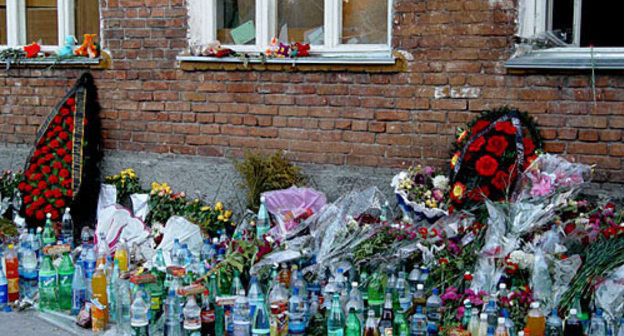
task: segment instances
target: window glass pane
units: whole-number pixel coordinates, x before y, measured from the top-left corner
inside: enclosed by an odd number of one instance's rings
[[[7,43],[7,36],[6,15],[6,0],[0,0],[0,45],[6,45]]]
[[[82,43],[84,34],[98,34],[98,41],[101,41],[100,36],[99,0],[80,0],[75,2],[75,37]]]
[[[574,31],[573,27],[574,7],[574,0],[552,0],[552,31],[554,35],[569,45],[574,42]]]
[[[41,45],[57,45],[58,41],[57,37],[58,33],[57,16],[57,0],[26,0],[26,18],[27,40],[27,44],[40,41]]]
[[[223,44],[255,44],[255,0],[219,0],[217,3],[217,39]]]
[[[309,43],[313,45],[319,45],[324,43],[324,0],[277,0],[278,4],[278,22],[276,35],[280,41],[285,43],[294,42],[302,42]]]
[[[596,47],[620,47],[624,46],[624,37],[617,23],[621,21],[622,9],[621,1],[583,1],[581,11],[581,46],[586,47],[592,45]]]
[[[388,0],[342,0],[343,11],[342,16],[343,25],[342,30],[342,44],[386,44],[388,35]]]

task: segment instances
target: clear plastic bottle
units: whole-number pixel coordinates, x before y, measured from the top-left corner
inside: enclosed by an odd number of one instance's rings
[[[260,201],[260,205],[259,210],[257,215],[256,228],[256,237],[260,238],[270,230],[270,219],[269,214],[266,208],[265,201],[265,197],[261,195]]]
[[[503,317],[499,317],[497,320],[497,326],[494,333],[495,335],[496,336],[510,336],[508,332],[508,330],[505,324],[505,318]]]
[[[331,307],[329,313],[327,320],[327,336],[344,336],[345,320],[343,311],[340,305],[339,297],[338,293],[334,293],[333,295]]]
[[[541,310],[538,302],[532,302],[530,308],[530,309],[527,315],[527,319],[526,328],[531,329],[531,336],[544,336],[545,326],[545,317]]]
[[[410,336],[425,336],[427,333],[427,325],[428,323],[426,317],[423,313],[423,306],[417,306],[414,314],[412,315],[410,323]]]
[[[432,291],[432,295],[428,298],[426,304],[426,308],[427,318],[429,322],[438,325],[441,319],[441,315],[440,310],[442,306],[442,302],[440,297],[438,295],[438,289],[434,288]]]
[[[299,270],[297,265],[292,265],[291,268],[291,272],[290,281],[288,285],[289,290],[291,294],[299,274]]]
[[[334,278],[334,283],[339,292],[347,287],[347,279],[344,275],[344,270],[340,267],[336,269],[336,274]]]
[[[470,320],[468,326],[468,330],[472,336],[473,335],[478,336],[479,332],[480,323],[479,316],[479,309],[476,307],[474,307],[471,312]]]
[[[71,311],[72,315],[77,315],[85,302],[87,297],[86,294],[87,290],[86,289],[87,283],[84,274],[83,267],[81,263],[75,263],[74,273],[72,279],[72,304]]]
[[[485,336],[487,335],[489,326],[488,325],[488,318],[486,313],[481,313],[479,317],[479,321],[478,336]],[[491,327],[493,332],[494,327]]]
[[[132,335],[148,335],[149,331],[149,317],[148,319],[149,306],[142,296],[137,296],[133,301],[130,309],[131,315],[131,319],[130,323],[132,330]]]
[[[200,250],[200,257],[202,261],[206,260],[210,260],[213,249],[210,239],[211,238],[205,238],[202,246]]]
[[[497,325],[499,314],[494,300],[490,300],[487,305],[486,310],[485,308],[484,313],[486,313],[488,317],[488,325],[494,327],[498,326]]]
[[[416,291],[416,287],[419,282],[421,272],[420,271],[419,267],[415,264],[413,268],[410,272],[408,276],[408,281],[410,286],[411,294],[412,294]]]
[[[233,309],[233,321],[234,329],[233,336],[249,336],[250,334],[251,321],[250,318],[250,305],[248,300],[243,289],[240,289],[237,296]]]
[[[250,305],[250,315],[251,319],[255,313],[255,311],[260,304],[260,298],[262,294],[261,288],[260,287],[258,283],[258,279],[256,277],[252,277],[251,280],[248,292],[248,298]]]
[[[360,321],[360,325],[364,325],[365,322],[363,313],[364,309],[364,305],[362,295],[358,287],[358,282],[352,282],[351,287],[352,288],[349,294],[349,299],[346,305],[345,309],[348,313],[352,308],[358,317]]]
[[[241,289],[244,293],[244,289],[241,281],[239,272],[238,270],[234,270],[234,275],[232,279],[232,283],[230,289],[230,294],[233,295],[239,295]]]
[[[183,267],[187,265],[188,254],[190,253],[188,249],[188,244],[184,243],[183,243],[176,256],[177,260],[177,265],[181,266]]]
[[[587,332],[588,336],[606,336],[606,329],[607,331],[606,323],[602,315],[602,311],[601,309],[597,309],[590,320],[589,328]]]
[[[505,319],[505,323],[509,335],[512,336],[516,335],[516,330],[515,325],[513,321],[510,317],[509,312],[507,309],[503,309],[502,312],[503,316]]]
[[[118,291],[117,289],[119,281],[120,269],[119,260],[115,259],[113,263],[113,269],[107,283],[107,289],[109,309],[110,319],[117,321],[117,304],[118,300],[117,295]]]
[[[74,227],[72,218],[70,212],[70,208],[66,206],[61,222],[62,223],[61,228],[61,236],[63,240],[73,248],[74,246],[73,241],[73,237]]]
[[[104,232],[100,232],[98,236],[97,248],[96,255],[97,255],[96,266],[97,267],[100,265],[106,265],[107,261],[107,257],[111,255],[109,246]]]
[[[27,246],[24,251],[20,264],[22,266],[21,275],[22,280],[23,284],[23,294],[27,297],[32,298],[37,291],[38,283],[38,261],[35,253],[30,246]]]
[[[308,296],[307,284],[303,277],[303,274],[299,271],[293,285],[293,288],[298,288],[299,290],[299,296],[301,297],[305,304],[308,304],[309,300],[308,301],[309,294]]]
[[[410,289],[409,284],[407,280],[407,274],[404,272],[399,272],[399,276],[397,280],[395,288],[396,297],[397,298],[393,300],[398,303],[398,307],[394,308],[400,308],[400,311],[407,314],[411,306],[411,300]]]
[[[546,322],[546,325],[545,336],[562,336],[563,332],[563,323],[562,319],[558,316],[558,312],[556,308],[552,308],[551,314]]]
[[[119,245],[118,245],[114,255],[114,259],[119,262],[120,274],[122,274],[128,271],[129,265],[129,261],[128,248],[125,239],[121,239]]]
[[[256,307],[252,321],[252,336],[266,336],[270,334],[270,316],[264,301],[264,297],[262,293],[260,293],[259,296],[260,301]]]
[[[618,328],[617,336],[624,336],[624,318],[623,316],[620,320]]]
[[[125,279],[119,279],[116,296],[117,298],[117,310],[116,314],[117,320],[117,328],[123,333],[128,333],[131,320],[131,305],[132,299],[129,280]]]
[[[187,301],[183,311],[184,319],[183,327],[186,335],[199,335],[201,332],[201,309],[197,303],[195,297],[192,295],[187,298]]]
[[[306,310],[305,303],[299,295],[299,288],[294,287],[291,298],[289,299],[288,308],[288,314],[289,318],[288,325],[288,331],[290,336],[299,335],[305,335],[306,320],[305,322]]]
[[[4,272],[2,263],[0,257],[0,311],[4,310],[8,303],[8,282]]]
[[[179,252],[181,248],[180,243],[178,238],[175,238],[174,241],[173,245],[170,251],[170,255],[171,265],[176,266],[181,266],[178,262],[178,258]]]
[[[420,275],[419,282],[421,285],[422,283],[426,290],[427,289],[429,276],[429,269],[423,266],[421,268],[421,273]]]
[[[102,264],[97,267],[96,271],[93,275],[91,286],[92,286],[92,330],[97,333],[104,330],[108,321],[108,299],[106,291],[107,286],[106,281],[106,276],[104,272],[104,265]]]
[[[170,289],[167,298],[165,302],[165,308],[164,313],[165,317],[165,323],[164,336],[182,336],[183,334],[181,326],[180,315],[180,304],[176,294],[174,290]]]
[[[394,305],[394,300],[395,294],[394,296],[397,279],[397,278],[394,273],[395,272],[392,272],[386,283],[385,290],[385,294],[389,293],[393,294],[393,303]]]

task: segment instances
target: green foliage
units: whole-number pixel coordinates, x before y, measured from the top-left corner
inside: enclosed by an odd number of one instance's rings
[[[4,239],[8,237],[16,237],[18,236],[18,232],[16,226],[11,222],[13,221],[4,218],[0,218],[0,242]]]
[[[19,183],[23,181],[23,175],[21,172],[13,173],[9,171],[4,171],[0,177],[0,194],[1,196],[0,200],[7,197],[12,201],[14,193],[17,188]]]
[[[254,211],[258,211],[260,195],[264,192],[274,190],[284,189],[294,185],[305,185],[305,178],[301,173],[301,168],[294,165],[284,157],[283,152],[279,151],[269,157],[260,154],[247,151],[243,161],[233,160],[234,165],[244,182],[240,187],[247,190],[247,207]]]
[[[146,193],[147,191],[142,189],[140,185],[140,181],[138,177],[135,173],[133,169],[126,169],[117,175],[111,176],[107,176],[105,179],[105,183],[115,185],[117,192],[117,196],[116,203],[121,204],[130,197],[130,195],[137,193]]]

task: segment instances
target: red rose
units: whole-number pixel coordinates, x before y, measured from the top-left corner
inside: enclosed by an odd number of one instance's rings
[[[32,202],[32,196],[30,195],[26,195],[23,200],[25,204],[28,204]]]
[[[62,156],[61,157],[66,155],[67,154],[67,150],[66,152],[65,148],[59,148],[56,152],[58,156]]]
[[[48,161],[50,161],[54,159],[54,155],[51,153],[49,153],[45,155],[45,159]]]
[[[34,174],[32,179],[35,181],[41,180],[40,179],[44,176],[40,173],[36,173]]]
[[[72,112],[75,112],[75,108],[76,108],[74,104],[73,106],[70,107],[72,108],[70,108]],[[85,121],[86,123],[86,118]]]
[[[62,197],[62,193],[60,189],[54,189],[53,192],[53,196],[56,198]]]
[[[66,102],[67,105],[71,107],[72,106],[75,104],[75,99],[73,98],[68,98]]]
[[[535,150],[535,146],[533,140],[529,137],[524,137],[523,139],[524,151],[525,155],[527,155],[531,154]]]
[[[54,123],[57,124],[61,124],[62,122],[62,117],[59,115],[58,115],[54,117]]]
[[[46,161],[45,157],[40,157],[37,161],[37,163],[35,164],[39,165],[43,165]]]
[[[59,147],[60,145],[59,141],[55,139],[51,141],[49,145],[50,145],[51,148],[55,149]]]
[[[33,154],[33,157],[37,157],[41,155],[41,151],[38,149],[36,149]]]
[[[473,141],[468,147],[468,151],[476,152],[480,150],[481,148],[485,143],[485,139],[481,136]]]
[[[49,184],[54,185],[52,184],[57,184],[59,181],[58,177],[55,175],[51,175],[50,177],[49,175],[48,182]]]
[[[468,197],[473,200],[477,201],[481,201],[488,197],[489,197],[490,193],[489,189],[486,185],[481,187],[477,187],[473,189],[468,193]]]
[[[509,184],[509,176],[506,172],[502,171],[497,171],[492,181],[492,185],[496,188],[500,190],[505,190]]]
[[[67,130],[71,133],[73,133],[74,127],[74,125],[72,124],[70,124],[67,126]]]
[[[576,226],[574,224],[570,223],[567,223],[564,228],[564,232],[569,235],[571,233],[576,229]]]
[[[46,213],[50,213],[53,209],[54,211],[54,207],[50,204],[47,204],[44,209],[44,210]]]
[[[52,171],[51,170],[50,166],[42,166],[41,170],[43,174],[44,172],[44,174],[48,174]]]
[[[59,133],[58,137],[62,140],[64,141],[68,139],[69,138],[69,134],[66,132],[62,132],[60,133]]]
[[[62,163],[58,161],[56,161],[52,163],[52,168],[57,169],[61,169],[62,167]]]
[[[43,211],[40,210],[36,212],[36,219],[39,220],[43,220],[45,217],[45,215]]]
[[[25,191],[28,192],[30,192],[33,188],[34,187],[30,185],[26,185],[25,187]]]
[[[71,164],[72,162],[72,157],[69,155],[65,155],[63,159],[64,159],[64,161]]]
[[[66,117],[64,121],[65,123],[65,124],[69,125],[73,125],[73,117],[69,116],[67,117]]]
[[[66,116],[70,114],[70,113],[69,109],[65,108],[61,108],[60,111],[60,115],[62,116]]]
[[[67,141],[66,148],[67,151],[71,151],[72,147],[72,143],[70,140],[68,143]]]
[[[495,159],[488,155],[485,155],[480,158],[476,161],[475,167],[480,176],[492,176],[496,171],[498,167],[498,163]]]
[[[504,152],[506,149],[508,145],[508,143],[504,136],[492,136],[488,141],[486,148],[487,151],[492,153],[496,155],[497,156],[501,156]]]
[[[73,191],[70,189],[68,189],[65,194],[67,197],[72,197],[73,195]]]
[[[50,148],[47,146],[42,146],[40,150],[41,150],[41,153],[48,153],[50,152]]]
[[[44,197],[48,198],[52,198],[53,197],[53,193],[52,190],[46,190],[44,193]]]
[[[26,214],[28,217],[32,217],[34,213],[34,209],[31,207],[30,207],[26,209]]]
[[[57,220],[59,217],[59,212],[56,210],[52,210],[51,215],[51,219],[53,220]]]
[[[61,169],[59,173],[59,176],[62,178],[67,178],[69,175],[69,171],[66,169]]]
[[[47,189],[47,183],[44,181],[40,181],[38,184],[38,188],[41,190],[43,190]]]
[[[50,131],[46,133],[46,138],[49,139],[53,138],[56,135],[52,132]]]
[[[480,120],[475,123],[475,124],[472,128],[472,134],[476,134],[482,130],[486,128],[490,125],[490,121]]]
[[[60,126],[58,125],[54,127],[53,130],[56,133],[58,133],[62,131],[64,129]]]
[[[512,135],[516,133],[518,131],[517,130],[510,121],[505,121],[503,122],[499,122],[495,125],[495,129],[498,131],[506,133]]]
[[[18,188],[20,191],[24,191],[26,184],[25,182],[21,182],[18,186]]]
[[[65,205],[65,201],[63,199],[59,199],[55,201],[55,206],[58,208],[63,208]]]
[[[60,183],[61,187],[66,188],[70,188],[68,187],[72,184],[71,183],[70,179],[63,179]]]

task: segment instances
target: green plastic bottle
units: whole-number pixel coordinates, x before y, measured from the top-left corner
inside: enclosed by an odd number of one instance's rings
[[[373,309],[376,317],[381,317],[382,306],[384,302],[384,291],[382,279],[378,272],[374,272],[370,281],[367,289],[368,295],[368,301],[370,309]]]
[[[156,266],[152,266],[151,273],[156,278],[156,282],[148,284],[148,290],[150,294],[151,298],[150,307],[151,313],[150,315],[151,319],[151,323],[154,323],[160,315],[162,303],[162,298],[164,294],[163,285],[160,274],[157,269]]]
[[[409,336],[409,326],[406,318],[403,312],[399,309],[395,315],[393,323],[393,335],[400,336]]]
[[[355,310],[352,306],[349,310],[348,317],[346,323],[346,336],[361,336],[361,325],[357,314]]]
[[[39,305],[40,311],[58,311],[57,298],[57,275],[50,256],[44,255],[41,267],[39,273],[39,283],[40,303]]]
[[[327,320],[327,336],[344,336],[345,320],[344,315],[340,303],[339,294],[334,292],[331,307]]]
[[[74,265],[68,253],[64,253],[62,261],[60,266],[58,270],[59,284],[59,289],[58,293],[59,305],[61,310],[71,310],[72,306],[72,284],[74,269]]]
[[[43,246],[47,246],[55,244],[56,240],[56,235],[52,226],[51,214],[47,212],[45,226],[43,232]]]
[[[224,307],[216,304],[216,299],[220,294],[219,289],[217,283],[216,275],[213,273],[210,277],[208,289],[209,289],[209,297],[210,302],[215,308],[215,335],[223,335],[225,332],[225,316]]]

